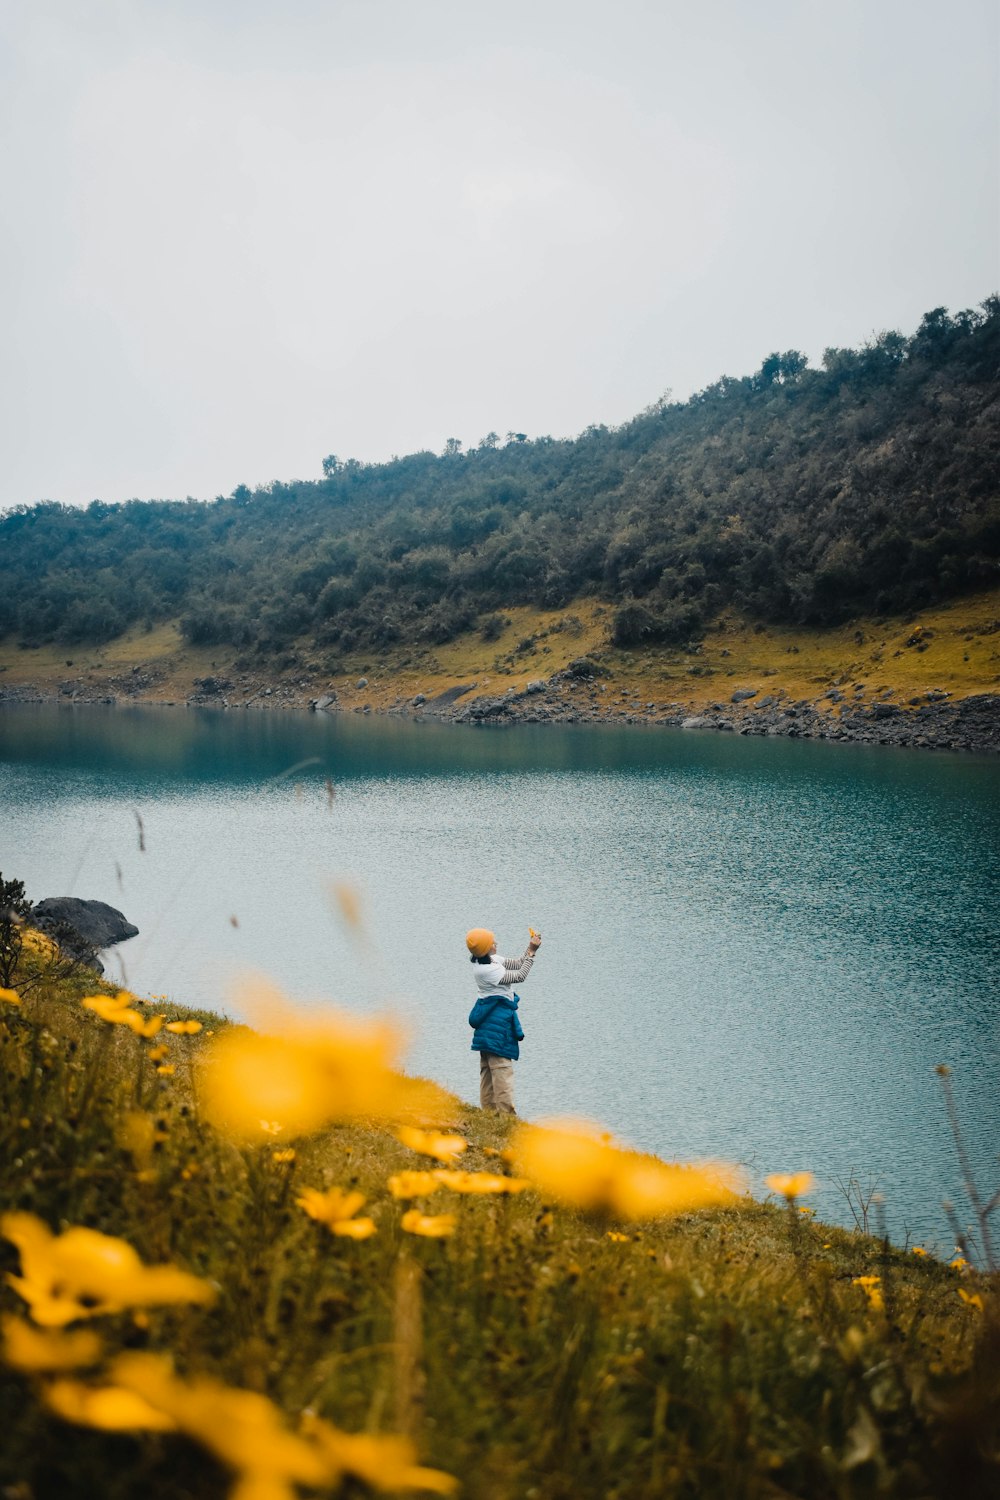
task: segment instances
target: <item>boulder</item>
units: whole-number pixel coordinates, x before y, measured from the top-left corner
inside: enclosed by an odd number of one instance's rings
[[[757,694],[757,689],[738,689],[732,693],[730,701],[735,704],[754,698]]]
[[[32,908],[30,920],[41,930],[52,936],[65,953],[101,974],[105,971],[97,956],[98,951],[137,935],[138,929],[128,921],[120,911],[103,902],[69,897],[43,899]]]

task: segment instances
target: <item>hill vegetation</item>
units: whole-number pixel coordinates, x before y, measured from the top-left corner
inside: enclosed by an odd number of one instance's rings
[[[352,651],[437,647],[475,628],[488,640],[500,634],[511,604],[556,611],[583,600],[608,605],[607,634],[615,646],[687,642],[725,607],[772,625],[832,626],[862,613],[904,613],[997,584],[1000,539],[1000,297],[990,297],[977,312],[929,311],[912,337],[886,331],[858,350],[829,348],[817,370],[796,351],[770,355],[752,377],[724,377],[683,404],[664,399],[621,427],[592,426],[574,440],[491,433],[467,451],[454,439],[440,456],[426,452],[372,465],[327,456],[322,480],[238,489],[214,501],[94,502],[83,510],[48,502],[14,508],[0,520],[5,589],[0,604],[0,634],[29,646],[108,642],[128,631],[178,621],[188,645],[234,648],[248,660],[290,667],[312,655],[330,672]]]
[[[775,1181],[776,1203],[737,1194],[714,1208],[656,1202],[658,1163],[595,1141],[530,1154],[504,1122],[431,1089],[421,1094],[448,1135],[401,1128],[395,1089],[381,1093],[379,1030],[323,1015],[309,1033],[267,1039],[214,1017],[115,992],[23,927],[0,994],[0,1124],[6,1167],[0,1188],[2,1484],[7,1495],[287,1500],[300,1496],[460,1492],[470,1500],[667,1500],[671,1497],[984,1497],[995,1493],[1000,1412],[996,1276],[816,1222],[801,1201],[809,1174]],[[235,1057],[237,1113],[225,1125],[211,1104]],[[340,1088],[309,1088],[342,1068]],[[12,912],[0,937],[9,958]]]

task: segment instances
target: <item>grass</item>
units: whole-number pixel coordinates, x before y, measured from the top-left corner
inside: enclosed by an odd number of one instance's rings
[[[408,1435],[424,1464],[456,1477],[469,1500],[640,1500],[667,1497],[985,1496],[996,1493],[1000,1444],[1000,1331],[996,1279],[903,1252],[874,1238],[822,1225],[796,1207],[738,1198],[728,1207],[634,1224],[576,1213],[541,1195],[428,1199],[426,1212],[455,1211],[454,1235],[428,1240],[402,1232],[402,1210],[385,1186],[392,1172],[427,1165],[378,1122],[335,1123],[307,1137],[240,1147],[206,1121],[197,1060],[228,1023],[201,1011],[202,1034],[167,1038],[173,1074],[149,1056],[154,1045],[83,1010],[81,996],[107,987],[61,964],[46,946],[25,946],[22,1006],[4,1005],[0,1017],[3,1175],[0,1208],[34,1213],[54,1231],[81,1224],[127,1240],[148,1264],[172,1263],[218,1285],[213,1306],[145,1308],[85,1320],[102,1335],[105,1367],[122,1351],[169,1352],[179,1373],[266,1396],[292,1432],[310,1411],[352,1433]],[[227,1469],[188,1436],[107,1432],[57,1419],[43,1401],[45,1378],[7,1368],[0,1381],[1,1483],[9,1496],[176,1499],[237,1494]],[[337,1186],[361,1191],[378,1231],[363,1242],[336,1237],[295,1205],[302,1188]],[[470,1145],[461,1165],[495,1172],[510,1139],[509,1122],[449,1099],[445,1108]],[[356,1477],[321,1488],[274,1484],[238,1490],[245,1497],[369,1492]],[[17,1292],[3,1288],[3,1312],[24,1315]],[[18,1269],[14,1246],[0,1242],[4,1270]],[[876,1297],[855,1279],[878,1276]],[[401,1488],[383,1468],[383,1488]],[[169,1018],[195,1014],[165,1005]]]
[[[299,642],[300,665],[282,671],[264,664],[250,672],[236,666],[236,653],[228,647],[192,648],[185,645],[175,623],[130,633],[99,648],[19,647],[10,639],[0,644],[0,685],[13,687],[29,683],[56,694],[62,684],[76,681],[87,696],[107,692],[154,701],[184,701],[194,690],[194,680],[212,675],[234,679],[233,701],[242,702],[268,684],[284,688],[283,702],[295,705],[334,688],[345,708],[368,704],[377,711],[404,704],[419,692],[429,697],[466,683],[474,693],[499,693],[562,670],[575,658],[596,653],[609,692],[596,706],[621,707],[621,699],[680,706],[695,712],[743,687],[816,702],[830,687],[842,687],[853,702],[891,694],[903,706],[936,690],[956,697],[1000,692],[1000,589],[994,589],[902,618],[860,618],[836,629],[762,628],[729,612],[717,618],[699,641],[683,646],[620,651],[608,645],[611,608],[589,600],[552,612],[517,605],[503,612],[500,634],[489,642],[476,630],[435,648],[414,644],[320,661],[310,641]],[[135,691],[134,668],[140,669],[143,684]],[[364,689],[355,687],[360,676],[369,679]],[[830,714],[838,717],[841,707],[829,704]]]

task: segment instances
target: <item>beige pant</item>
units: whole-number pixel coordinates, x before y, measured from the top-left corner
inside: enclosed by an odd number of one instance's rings
[[[513,1099],[513,1060],[483,1051],[480,1055],[480,1097],[481,1107],[485,1109],[495,1109],[501,1113],[516,1114]]]

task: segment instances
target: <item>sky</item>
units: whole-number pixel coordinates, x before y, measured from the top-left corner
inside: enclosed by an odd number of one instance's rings
[[[559,437],[626,420],[668,392],[680,401],[724,374],[749,374],[771,350],[799,349],[817,364],[826,346],[855,346],[887,327],[910,333],[931,307],[970,308],[1000,288],[1000,5],[988,0],[306,0],[0,0],[0,505],[228,494],[238,485],[320,477],[324,455],[372,461],[510,430]]]

